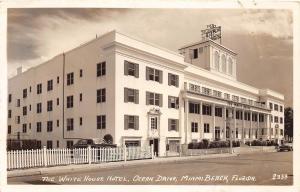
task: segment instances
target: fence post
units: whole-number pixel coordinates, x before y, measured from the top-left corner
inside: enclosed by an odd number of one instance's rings
[[[91,164],[92,155],[91,146],[92,145],[88,145],[88,163]]]
[[[46,168],[47,164],[47,151],[46,146],[43,146],[43,153],[44,165]]]
[[[124,162],[128,161],[127,160],[127,154],[126,145],[124,145],[123,148]]]
[[[151,153],[151,158],[154,159],[154,147],[152,143],[150,147]]]

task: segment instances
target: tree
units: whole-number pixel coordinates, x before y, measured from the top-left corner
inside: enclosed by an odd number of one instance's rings
[[[285,107],[284,114],[284,119],[285,127],[285,131],[284,135],[286,135],[290,137],[293,137],[293,109],[291,107],[287,107],[286,109]]]

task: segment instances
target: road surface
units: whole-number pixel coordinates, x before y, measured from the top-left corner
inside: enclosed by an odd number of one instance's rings
[[[207,159],[187,160],[178,162],[141,165],[131,166],[119,168],[99,169],[87,172],[59,174],[40,175],[32,176],[8,178],[8,184],[93,184],[99,185],[103,184],[144,185],[150,184],[161,185],[166,185],[170,184],[180,185],[184,184],[191,185],[214,185],[218,184],[223,185],[293,185],[293,165],[292,160],[293,156],[293,152],[276,152],[274,153],[267,153],[245,154],[233,157]]]

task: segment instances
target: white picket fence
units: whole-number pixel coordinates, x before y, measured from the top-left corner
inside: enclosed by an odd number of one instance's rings
[[[46,149],[46,148],[34,150],[21,150],[11,151],[7,152],[7,170],[48,166],[53,166],[75,164],[86,164],[107,162],[122,161],[141,159],[145,159],[154,158],[153,146],[142,147],[134,147],[100,148],[92,148],[70,149]]]

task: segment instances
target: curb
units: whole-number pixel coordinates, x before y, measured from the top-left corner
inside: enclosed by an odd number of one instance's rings
[[[76,165],[73,167],[66,167],[69,166],[70,165],[63,166],[49,167],[41,168],[37,168],[37,170],[25,170],[7,171],[7,178],[19,177],[26,176],[31,176],[47,174],[58,173],[74,173],[84,171],[96,171],[100,169],[109,169],[121,167],[127,167],[139,165],[160,164],[168,163],[173,162],[178,162],[191,160],[202,159],[206,159],[221,158],[237,156],[238,154],[234,153],[236,154],[229,154],[205,156],[191,156],[185,157],[167,158],[159,158],[152,160],[138,160],[123,162],[112,162],[96,164],[90,164],[92,165],[86,164]]]

